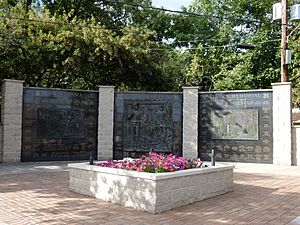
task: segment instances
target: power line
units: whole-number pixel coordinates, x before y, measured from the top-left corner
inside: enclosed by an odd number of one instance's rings
[[[204,49],[217,48],[224,48],[237,47],[238,44],[229,44],[227,45],[211,46],[202,46],[200,47]],[[154,51],[173,51],[177,49],[163,48],[150,48],[147,50]],[[269,40],[252,43],[255,45],[256,44],[262,44],[267,43],[280,41],[282,39],[272,39],[274,40]],[[190,47],[192,48],[187,48],[183,49],[183,51],[190,50],[198,50],[201,48]]]
[[[87,28],[101,30],[106,30],[111,31],[111,30],[111,29],[97,27],[95,26],[88,26],[76,25],[69,23],[62,22],[48,21],[32,19],[24,18],[14,17],[4,16],[0,16],[0,18],[4,19],[17,20],[31,22],[45,23],[49,24],[60,25],[70,25],[76,27],[83,28]],[[112,30],[113,31],[115,31],[116,30]]]
[[[229,45],[213,46],[202,46],[201,48],[207,49],[212,48],[220,48],[235,47],[236,45],[231,44],[233,45]],[[179,50],[177,49],[160,48],[150,48],[147,50],[154,51],[170,51]],[[199,48],[196,48],[192,47],[194,48],[189,48],[183,49],[183,51],[190,50],[199,50]]]
[[[213,38],[209,38],[207,39],[201,39],[183,40],[184,41],[175,40],[172,42],[169,44],[183,43],[194,43],[208,41],[224,41],[224,39]],[[255,42],[258,43],[262,43],[273,42],[281,40],[282,39],[271,39],[273,40],[268,40],[260,42]],[[168,44],[170,43],[167,43],[163,41],[158,41],[156,42]]]
[[[233,19],[233,17],[224,17],[211,15],[207,15],[190,12],[185,12],[177,10],[166,9],[164,8],[160,8],[152,6],[138,4],[125,2],[121,2],[112,0],[104,0],[104,2],[109,2],[107,3],[126,5],[131,6],[139,8],[158,10],[166,12],[181,14],[191,16],[198,17],[213,18],[222,19],[220,20],[229,19]],[[239,18],[237,19],[240,20],[240,21],[248,23],[262,23],[261,21],[255,20],[250,20]],[[98,3],[99,3],[99,1],[95,2]]]
[[[57,25],[71,25],[75,27],[86,28],[96,29],[101,30],[110,30],[110,29],[95,27],[97,26],[86,26],[76,25],[68,23],[59,22],[51,21],[38,20],[25,18],[12,17],[4,16],[0,16],[0,18],[5,19],[17,20],[24,21],[32,22],[45,23]],[[203,46],[201,47],[205,49],[212,48],[219,48],[236,47],[235,43],[230,45],[210,46]],[[210,40],[221,40],[219,39],[204,39],[200,40],[193,40],[187,41],[189,40],[181,41],[173,41],[176,43],[181,43],[198,42]],[[152,48],[147,50],[156,51],[172,51],[176,49],[160,48]],[[281,39],[275,39],[273,40],[269,40],[258,42],[254,43],[256,44],[259,44],[278,41]],[[186,48],[186,50],[196,50],[200,48],[198,48]],[[157,41],[155,42],[162,43],[162,41],[161,41]]]
[[[109,30],[116,31],[113,29],[101,28],[94,26],[87,26],[77,25],[69,23],[60,22],[50,21],[40,20],[24,18],[14,17],[4,16],[0,16],[0,18],[5,19],[17,20],[24,21],[32,22],[45,23],[57,25],[70,25],[76,27],[84,28],[88,28],[100,30]],[[193,42],[210,41],[220,41],[220,39],[216,38],[208,38],[206,39],[200,39],[182,40],[174,40],[175,43],[188,43]],[[271,42],[280,40],[282,39],[275,39],[273,40],[268,40],[263,42]],[[162,43],[166,43],[167,42],[155,40],[157,41],[156,42]]]

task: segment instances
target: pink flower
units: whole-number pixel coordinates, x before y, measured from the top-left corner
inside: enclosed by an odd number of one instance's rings
[[[170,172],[187,169],[194,168],[200,168],[203,166],[203,162],[199,159],[187,159],[183,157],[171,154],[167,155],[160,154],[153,152],[148,155],[149,156],[144,155],[139,159],[126,159],[123,161],[113,160],[109,160],[105,162],[97,163],[94,165],[98,166],[114,168],[121,169],[138,171],[139,172],[145,171],[146,172],[153,172],[157,173],[162,172]]]

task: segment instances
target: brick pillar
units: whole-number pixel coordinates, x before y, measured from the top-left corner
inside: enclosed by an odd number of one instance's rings
[[[2,138],[0,149],[0,161],[5,162],[20,162],[21,160],[22,121],[22,114],[23,92],[23,81],[4,79],[2,86],[2,106],[1,106]]]
[[[114,115],[114,86],[100,86],[99,89],[99,106],[98,129],[98,160],[106,160],[113,159],[113,137]]]
[[[292,131],[291,111],[292,106],[291,101],[291,82],[283,82],[281,83],[276,83],[272,84],[273,88],[273,164],[288,165],[292,164]]]
[[[184,157],[193,158],[197,158],[198,156],[198,87],[183,87],[183,155]]]

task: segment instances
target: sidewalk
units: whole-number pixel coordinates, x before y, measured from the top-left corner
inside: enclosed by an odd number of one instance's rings
[[[18,225],[35,224],[115,224],[137,224],[141,225],[152,224],[166,224],[170,225],[189,224],[243,224],[247,225],[272,224],[300,224],[300,218],[296,219],[300,214],[300,167],[291,167],[260,164],[249,164],[235,163],[234,184],[234,191],[224,195],[209,199],[160,214],[154,215],[119,206],[96,199],[73,193],[68,190],[68,173],[66,163],[26,163],[13,165],[0,165],[0,224]]]
[[[1,164],[0,162],[0,176],[3,175],[21,174],[33,172],[52,172],[65,171],[69,170],[67,166],[68,162],[38,162],[36,163],[21,163]]]

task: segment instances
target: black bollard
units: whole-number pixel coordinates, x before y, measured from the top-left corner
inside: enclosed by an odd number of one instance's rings
[[[150,155],[152,153],[153,149],[151,147],[150,150]]]
[[[216,162],[215,157],[215,150],[212,150],[211,157],[211,166],[215,166],[215,160]]]
[[[93,161],[93,152],[91,150],[89,160],[89,165],[93,165],[94,164]]]

